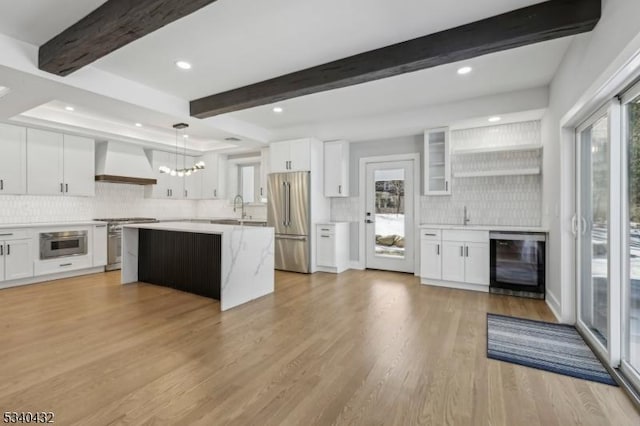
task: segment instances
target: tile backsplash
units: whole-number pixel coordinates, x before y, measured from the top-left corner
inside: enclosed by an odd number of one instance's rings
[[[27,195],[7,196],[0,196],[0,223],[60,222],[65,221],[112,217],[145,217],[168,218],[223,217],[233,217],[237,216],[228,200],[199,201],[191,200],[172,200],[150,199],[144,197],[144,187],[137,185],[117,184],[100,182],[96,182],[96,192],[95,197],[32,196]],[[245,211],[254,217],[266,217],[266,208],[259,206],[248,206]]]

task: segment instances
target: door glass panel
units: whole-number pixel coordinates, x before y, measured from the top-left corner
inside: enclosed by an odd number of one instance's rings
[[[387,170],[375,170],[374,176],[375,182],[375,256],[389,256],[399,258],[404,258],[405,254],[405,173],[404,169],[391,169]]]
[[[580,242],[581,264],[581,318],[583,322],[605,346],[608,338],[608,302],[609,284],[608,263],[609,247],[608,236],[609,214],[609,140],[608,117],[604,116],[580,134],[581,148],[580,170],[581,200],[580,210],[581,214],[580,222],[581,234]]]
[[[627,306],[627,336],[628,350],[627,361],[636,371],[640,372],[640,99],[627,105],[628,135],[628,183],[629,191],[628,196],[629,214],[629,245],[627,253],[629,265],[629,280],[625,294]]]

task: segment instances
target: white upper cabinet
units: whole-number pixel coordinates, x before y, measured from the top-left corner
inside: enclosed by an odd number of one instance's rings
[[[225,187],[226,189],[227,160],[226,156],[214,153],[207,153],[201,158],[205,163],[205,169],[199,172],[201,175],[202,182],[201,197],[203,199],[223,199],[226,194]]]
[[[262,148],[261,151],[260,174],[260,185],[259,192],[260,202],[265,203],[268,201],[267,196],[268,176],[270,172],[270,153],[269,148]]]
[[[58,195],[91,196],[95,195],[95,141],[91,139],[35,129],[27,129],[27,188],[29,194],[38,195]]]
[[[451,176],[450,155],[449,128],[441,128],[424,131],[424,155],[425,159],[424,172],[424,191],[425,195],[451,195]]]
[[[349,143],[346,141],[333,141],[324,143],[324,193],[326,197],[349,197]]]
[[[159,168],[162,166],[174,168],[183,166],[176,163],[176,154],[160,151],[153,151],[149,153],[154,176],[158,182],[154,185],[149,185],[145,186],[145,197],[150,198],[179,199],[184,199],[184,185],[183,178],[179,178],[175,176],[171,176],[166,173],[160,173]]]
[[[58,133],[34,129],[27,129],[28,193],[34,195],[64,195],[64,138],[62,134]],[[92,158],[92,163],[96,162]]]
[[[27,158],[26,135],[26,129],[22,127],[0,124],[0,195],[5,194],[25,194],[27,189]]]
[[[270,173],[298,171],[311,171],[311,139],[301,139],[299,140],[276,142],[270,144]]]
[[[95,141],[91,139],[76,136],[64,135],[64,144],[63,155],[65,195],[76,196],[95,196]]]
[[[201,170],[183,178],[177,178],[180,179],[184,179],[184,193],[183,195],[185,199],[197,200],[202,198],[202,190],[203,174],[204,170]],[[186,167],[191,167],[202,158],[198,157],[192,157],[188,156],[186,159]]]

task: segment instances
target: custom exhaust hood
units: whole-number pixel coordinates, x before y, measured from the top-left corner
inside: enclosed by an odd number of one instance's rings
[[[143,148],[135,145],[120,142],[109,141],[98,143],[96,147],[96,172],[95,181],[130,184],[147,185],[157,184],[157,180]]]

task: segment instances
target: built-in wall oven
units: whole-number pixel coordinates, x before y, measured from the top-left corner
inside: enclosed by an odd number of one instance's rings
[[[67,231],[65,232],[48,232],[39,234],[40,252],[40,260],[44,260],[60,258],[72,256],[79,256],[88,254],[88,231]]]
[[[504,294],[541,299],[545,299],[545,278],[546,234],[542,233],[508,232],[490,232],[490,292]]]

